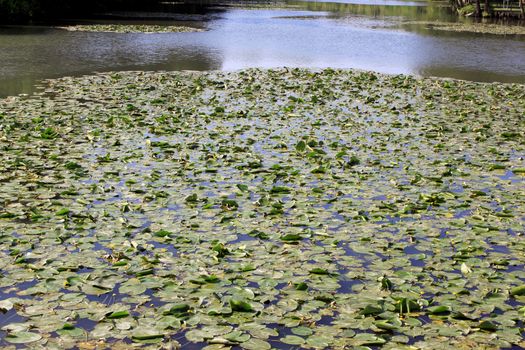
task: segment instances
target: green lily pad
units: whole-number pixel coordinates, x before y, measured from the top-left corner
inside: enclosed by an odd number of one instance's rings
[[[157,231],[153,234],[157,237],[166,237],[172,235],[173,233],[169,231],[164,230],[160,230],[158,231]]]
[[[311,275],[312,274],[321,275],[327,275],[329,274],[328,270],[321,268],[314,268],[310,270]]]
[[[75,338],[84,337],[85,337],[86,333],[83,329],[74,326],[66,323],[61,329],[57,330],[57,333],[62,336],[66,336]]]
[[[233,311],[244,312],[253,312],[254,310],[252,306],[247,302],[242,300],[238,300],[232,299],[230,301],[230,306]]]
[[[106,316],[106,318],[111,319],[118,319],[127,317],[130,315],[129,312],[130,311],[124,310],[123,311],[119,311],[113,312]]]
[[[295,345],[301,345],[305,343],[306,342],[304,338],[298,336],[290,335],[289,335],[282,338],[280,338],[280,341],[286,344]]]
[[[384,338],[368,333],[359,333],[353,338],[356,344],[361,345],[368,345],[373,346],[382,345],[386,343],[386,341]]]
[[[35,342],[43,338],[42,337],[42,336],[36,333],[28,332],[17,332],[15,333],[11,333],[5,336],[5,340],[10,343],[17,344],[25,344]]]
[[[514,296],[518,296],[525,295],[525,285],[520,286],[514,287],[510,290],[510,295]]]
[[[283,347],[326,349],[361,348],[435,348],[460,346],[499,348],[520,346],[525,256],[522,248],[524,207],[522,169],[524,152],[525,89],[522,84],[480,83],[333,69],[315,70],[290,68],[228,72],[123,72],[45,81],[45,90],[31,98],[15,97],[0,100],[0,182],[2,186],[0,244],[0,294],[6,296],[0,304],[4,335],[28,332],[42,336],[43,346],[53,346],[57,339],[66,347],[91,339],[125,348],[132,340],[136,346],[177,347],[176,338],[185,337],[182,347],[269,349]],[[95,326],[87,333],[82,327],[90,322]]]
[[[156,343],[160,341],[164,338],[164,334],[151,332],[142,333],[138,331],[132,335],[131,339],[136,342]]]
[[[333,339],[324,336],[312,335],[314,336],[310,336],[306,339],[306,343],[310,346],[316,348],[323,349],[327,347],[332,343]]]
[[[250,339],[240,344],[240,347],[244,349],[251,350],[267,350],[271,349],[271,344],[261,339],[254,338],[250,338]]]
[[[271,188],[270,193],[275,194],[287,194],[291,193],[291,189],[287,187],[281,186],[275,186]]]
[[[296,242],[301,240],[304,238],[300,235],[296,234],[289,234],[282,236],[281,239],[282,240],[286,242]]]
[[[437,306],[429,307],[427,310],[428,313],[432,315],[448,314],[449,313],[452,311],[450,307],[445,305],[439,305]]]
[[[498,328],[498,327],[494,322],[488,321],[485,320],[485,321],[480,322],[479,326],[478,324],[479,329],[490,332],[494,332],[499,329]]]
[[[308,336],[314,333],[312,329],[307,327],[302,326],[300,327],[296,327],[291,329],[292,333],[299,336]]]

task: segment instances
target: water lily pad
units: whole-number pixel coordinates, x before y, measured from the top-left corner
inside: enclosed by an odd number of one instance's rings
[[[156,340],[164,338],[164,334],[155,332],[152,330],[140,330],[138,329],[133,333],[132,338],[135,341],[143,342],[141,341],[148,341],[152,340],[156,341]]]
[[[234,311],[243,312],[253,312],[254,310],[252,306],[248,302],[241,300],[232,299],[230,302],[231,309]]]
[[[300,336],[308,336],[314,333],[312,329],[307,327],[302,326],[300,327],[296,327],[291,330],[293,334]]]
[[[14,306],[13,302],[8,299],[0,301],[0,312],[4,312],[4,313],[12,309]]]
[[[301,345],[305,343],[305,339],[301,337],[292,335],[288,335],[280,339],[283,343],[293,345]]]
[[[315,335],[313,336],[309,336],[306,341],[308,345],[313,347],[322,349],[327,347],[331,344],[332,340],[331,338],[323,336],[319,336]]]
[[[493,332],[497,330],[498,328],[498,327],[494,322],[485,320],[486,321],[483,321],[478,325],[479,329],[486,331]]]
[[[252,350],[267,350],[271,349],[271,344],[263,340],[255,338],[250,338],[250,339],[240,344],[240,345],[243,349]]]
[[[275,194],[287,194],[291,193],[291,189],[287,187],[281,186],[275,186],[271,188],[270,193]]]
[[[87,338],[124,347],[131,342],[176,347],[175,339],[186,337],[183,347],[242,348],[296,347],[323,348],[411,347],[432,348],[459,346],[499,348],[521,345],[523,258],[523,178],[518,170],[524,167],[523,117],[525,110],[525,90],[521,84],[476,83],[332,69],[314,70],[290,68],[228,72],[121,72],[46,81],[46,91],[33,97],[0,99],[0,180],[2,184],[0,228],[0,292],[5,334],[28,332],[46,338],[56,333],[65,347],[77,346]]]
[[[355,344],[362,345],[368,345],[372,346],[377,345],[382,345],[386,343],[386,341],[384,338],[368,333],[359,333],[353,338],[355,342]]]
[[[11,333],[6,336],[4,338],[7,342],[15,344],[23,344],[35,342],[43,338],[42,337],[42,336],[36,333],[28,332],[17,332],[15,333]]]
[[[297,234],[289,234],[282,236],[281,239],[282,240],[286,242],[296,242],[302,240],[303,238],[301,235]]]
[[[85,337],[86,333],[83,329],[74,326],[66,323],[61,329],[57,330],[57,333],[62,336],[66,336],[74,338]]]
[[[452,311],[450,307],[445,305],[439,305],[437,306],[429,307],[427,310],[429,314],[434,315],[447,314],[451,312]]]
[[[106,318],[111,319],[116,319],[128,317],[130,315],[129,312],[130,311],[124,310],[122,311],[117,311],[113,312],[106,316]]]
[[[518,286],[511,289],[510,291],[510,295],[514,296],[518,296],[525,295],[525,285],[521,285],[523,286]]]

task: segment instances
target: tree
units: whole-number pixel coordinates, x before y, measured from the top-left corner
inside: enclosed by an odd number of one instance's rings
[[[481,17],[482,13],[481,9],[480,0],[476,0],[475,3],[476,8],[475,12],[475,16],[477,17]]]
[[[489,3],[489,0],[485,0],[484,3],[484,9],[485,15],[491,17],[493,14],[492,8]]]
[[[155,8],[162,0],[0,0],[0,22],[21,22],[35,20],[48,20],[78,16],[87,17],[95,13],[112,10],[146,10]]]

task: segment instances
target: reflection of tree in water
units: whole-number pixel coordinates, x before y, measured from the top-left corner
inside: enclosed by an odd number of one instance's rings
[[[449,8],[436,6],[410,6],[378,5],[356,4],[346,3],[324,2],[296,1],[292,1],[287,2],[292,5],[298,5],[302,8],[312,11],[317,11],[330,12],[338,14],[350,14],[367,16],[379,18],[386,17],[399,17],[422,20],[443,20],[451,18],[451,13]]]
[[[94,14],[95,17],[121,17],[123,14],[125,18],[140,19],[152,19],[157,18],[159,19],[166,18],[188,20],[196,19],[194,20],[204,21],[212,19],[214,15],[224,12],[225,10],[217,6],[217,3],[213,1],[153,1],[147,2],[139,1],[129,4],[128,3],[104,8]]]

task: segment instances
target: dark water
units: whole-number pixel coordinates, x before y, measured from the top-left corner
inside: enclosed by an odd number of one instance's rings
[[[525,82],[525,41],[524,37],[442,32],[429,30],[425,25],[399,26],[402,21],[454,20],[446,7],[425,5],[419,1],[387,0],[356,0],[343,3],[290,1],[291,8],[282,9],[274,8],[242,9],[231,7],[190,18],[189,25],[208,29],[199,33],[127,34],[68,32],[50,27],[0,27],[0,96],[34,92],[34,84],[42,79],[104,71],[123,70],[233,70],[248,67],[276,67],[285,66],[355,68],[391,73],[404,73],[455,78],[478,81]]]

